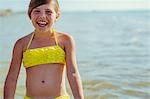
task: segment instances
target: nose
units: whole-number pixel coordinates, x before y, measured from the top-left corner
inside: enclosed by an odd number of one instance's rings
[[[43,12],[40,13],[40,18],[46,18],[46,14]]]

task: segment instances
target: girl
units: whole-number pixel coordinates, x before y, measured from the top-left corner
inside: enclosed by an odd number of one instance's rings
[[[69,99],[69,96],[66,91],[65,84],[65,72],[66,70],[68,80],[74,97],[74,99],[84,99],[82,85],[77,66],[76,61],[75,48],[75,44],[73,39],[70,35],[63,33],[56,32],[53,28],[53,25],[60,15],[60,11],[58,1],[56,0],[31,0],[29,6],[28,13],[30,20],[31,18],[32,23],[35,28],[35,30],[27,36],[23,37],[16,42],[14,47],[13,52],[12,58],[9,71],[5,82],[4,89],[4,99],[14,99],[16,87],[16,85],[22,61],[23,61],[24,66],[26,69],[26,95],[23,99]]]

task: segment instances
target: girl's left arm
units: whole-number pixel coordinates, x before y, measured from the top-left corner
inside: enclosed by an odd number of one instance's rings
[[[75,99],[84,99],[83,90],[82,84],[80,76],[77,65],[76,60],[75,48],[75,44],[74,40],[71,36],[67,36],[66,39],[65,47],[66,55],[66,63],[67,77],[72,91],[74,98]]]

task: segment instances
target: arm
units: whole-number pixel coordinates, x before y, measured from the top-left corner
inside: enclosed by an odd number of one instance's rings
[[[18,76],[19,74],[22,61],[22,47],[21,40],[18,40],[15,44],[14,48],[13,49],[13,53],[11,62],[9,70],[5,81],[4,88],[4,99],[14,99],[16,87]]]
[[[67,75],[70,86],[74,97],[74,99],[84,99],[83,90],[81,81],[80,76],[78,70],[78,69],[76,61],[75,48],[75,44],[73,38],[68,36],[67,39],[67,43],[65,44],[66,58],[66,63]]]

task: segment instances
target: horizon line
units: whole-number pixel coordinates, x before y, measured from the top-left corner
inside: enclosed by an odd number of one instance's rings
[[[106,12],[117,11],[150,11],[150,9],[106,9],[108,10],[104,9],[93,9],[89,10],[59,10],[62,12],[102,12],[100,11],[104,12],[102,11]],[[27,10],[16,10],[9,8],[3,8],[5,9],[1,8],[0,7],[0,12],[3,11],[1,12],[6,11],[19,12],[27,12]]]

